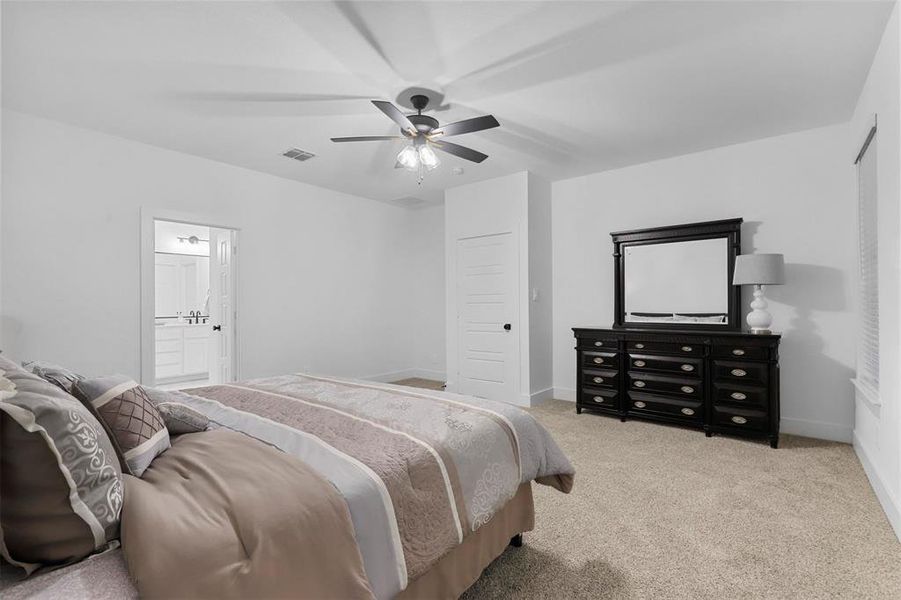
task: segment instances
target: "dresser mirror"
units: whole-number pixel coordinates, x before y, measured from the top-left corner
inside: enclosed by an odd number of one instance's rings
[[[629,328],[708,329],[726,331],[739,329],[740,288],[732,285],[735,258],[740,252],[740,230],[742,218],[619,232],[613,232],[615,271],[615,326]]]

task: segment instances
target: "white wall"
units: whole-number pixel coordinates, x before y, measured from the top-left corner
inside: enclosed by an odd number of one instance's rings
[[[531,404],[536,404],[553,397],[553,287],[552,274],[553,270],[552,251],[552,220],[551,183],[529,172],[528,177],[528,260],[529,286],[527,303],[529,314],[529,349]]]
[[[848,146],[852,154],[858,149],[874,115],[878,115],[878,127],[876,136],[878,216],[880,375],[880,403],[872,403],[862,394],[857,394],[854,430],[854,446],[897,534],[901,539],[901,353],[898,348],[901,337],[901,274],[898,269],[901,262],[901,213],[898,206],[901,201],[901,127],[900,111],[901,81],[898,76],[901,71],[901,23],[899,19],[899,8],[896,4],[853,115],[850,128]]]
[[[456,255],[456,244],[458,239],[511,231],[518,246],[521,259],[519,274],[519,300],[517,307],[519,314],[514,316],[511,321],[519,341],[520,376],[516,385],[519,403],[527,406],[530,401],[528,311],[525,301],[528,288],[528,173],[523,172],[449,189],[445,194],[446,320],[446,346],[448,390],[457,391],[456,377],[458,366],[457,338]]]
[[[89,374],[123,373],[139,377],[139,278],[140,208],[144,206],[204,215],[240,229],[239,252],[240,376],[244,378],[302,370],[351,376],[406,375],[414,365],[409,314],[417,311],[420,322],[443,318],[441,312],[426,316],[407,292],[409,279],[428,273],[434,286],[434,271],[442,265],[411,262],[406,233],[419,217],[412,211],[13,112],[3,112],[2,221],[0,248],[3,276],[0,348],[15,358],[53,360]]]
[[[458,239],[507,232],[513,232],[519,255],[516,314],[512,319],[518,342],[519,379],[516,386],[518,403],[525,406],[534,405],[551,398],[553,393],[552,324],[552,299],[551,184],[530,172],[523,172],[449,189],[445,192],[446,330],[448,390],[456,390],[458,361],[457,347],[456,246]]]
[[[407,366],[414,371],[409,375],[443,381],[446,377],[445,316],[445,221],[443,204],[437,206],[406,211],[405,229],[407,233],[406,241],[401,240],[407,249],[407,264],[404,268],[405,276],[401,280],[406,292],[408,342],[411,353]]]
[[[853,302],[856,265],[855,199],[852,187],[846,125],[838,125],[752,142],[553,183],[554,321],[554,397],[573,400],[575,373],[572,326],[609,326],[613,320],[613,268],[611,231],[739,217],[746,219],[742,231],[743,252],[784,252],[788,284],[767,289],[775,329],[784,332],[780,351],[782,431],[850,442],[853,413],[853,395],[850,380],[853,375],[855,318]],[[743,316],[749,297],[743,300]]]

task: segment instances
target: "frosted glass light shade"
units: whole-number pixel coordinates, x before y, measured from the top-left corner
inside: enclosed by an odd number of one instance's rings
[[[419,153],[417,151],[412,145],[405,147],[397,156],[397,160],[406,170],[414,170],[418,168],[420,163]]]
[[[437,155],[431,147],[426,144],[419,146],[418,152],[420,160],[423,166],[430,170],[431,170],[438,166],[440,162]]]
[[[733,280],[733,285],[780,285],[785,283],[784,258],[783,254],[748,254],[736,256]]]

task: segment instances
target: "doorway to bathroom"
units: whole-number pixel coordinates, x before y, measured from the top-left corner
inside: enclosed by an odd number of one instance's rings
[[[237,230],[168,218],[153,218],[151,223],[144,222],[144,230],[152,229],[152,247],[145,242],[145,250],[142,254],[143,309],[142,324],[142,378],[145,383],[164,389],[185,389],[230,382],[236,379],[237,350],[236,253]]]

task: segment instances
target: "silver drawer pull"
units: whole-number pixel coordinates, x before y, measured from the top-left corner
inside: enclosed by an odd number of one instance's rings
[[[748,420],[744,417],[740,416],[732,416],[731,418],[732,422],[736,423],[737,424],[746,424]]]
[[[681,389],[682,392],[689,394],[694,392],[694,388],[690,386],[682,386]]]
[[[644,344],[640,343],[636,343],[635,346],[635,348],[639,349],[643,349],[645,346]]]
[[[733,349],[732,352],[733,355],[739,356],[743,356],[745,353],[746,352],[742,349]]]
[[[748,397],[743,393],[739,392],[733,392],[730,397],[736,400],[744,400]]]
[[[740,369],[732,369],[731,372],[732,375],[738,377],[743,377],[747,375],[747,371]]]
[[[695,414],[695,410],[688,408],[682,408],[681,411],[684,415],[690,416]]]
[[[683,371],[689,372],[693,371],[695,367],[692,365],[686,364],[681,365],[681,367]]]
[[[643,402],[641,401],[636,401],[635,403],[634,401],[634,406],[638,408],[643,408],[647,405]]]
[[[604,398],[601,396],[594,396],[593,399],[594,402],[598,403],[602,403],[604,402]]]
[[[686,352],[690,352],[694,349],[690,346],[682,346],[682,348],[681,349]]]
[[[634,366],[639,367],[643,367],[646,365],[645,361],[641,360],[635,360],[633,363]]]
[[[595,357],[592,361],[596,364],[602,364],[604,363],[604,359],[600,357]]]
[[[603,383],[604,381],[605,380],[601,377],[597,377],[597,376],[593,378],[593,382],[596,383]]]
[[[594,346],[599,347],[603,346],[603,342],[601,341],[595,341],[594,344]]]
[[[638,380],[634,381],[634,387],[642,388],[646,386],[646,384],[645,382],[640,380]]]

